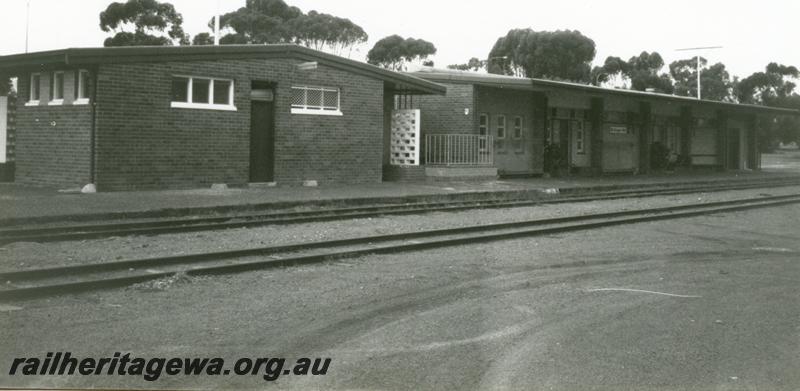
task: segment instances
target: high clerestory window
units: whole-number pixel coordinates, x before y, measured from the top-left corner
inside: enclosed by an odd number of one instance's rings
[[[329,87],[307,86],[292,86],[292,99],[291,114],[298,114],[333,115],[343,115],[340,108],[340,92],[339,88]]]
[[[50,89],[50,100],[49,104],[59,104],[63,103],[64,97],[64,72],[62,71],[52,72],[51,78]]]
[[[86,70],[79,70],[76,72],[75,85],[75,99],[72,104],[87,104],[89,101],[89,72]]]
[[[30,77],[30,81],[29,98],[27,104],[32,105],[38,104],[40,99],[40,89],[41,73],[32,73]]]
[[[235,111],[234,100],[234,80],[203,77],[183,76],[174,76],[172,79],[172,92],[171,107],[176,108],[204,109],[223,110]]]

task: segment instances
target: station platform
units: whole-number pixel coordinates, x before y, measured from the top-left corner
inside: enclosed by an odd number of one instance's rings
[[[701,184],[767,180],[786,178],[800,178],[800,173],[781,171],[761,171],[757,172],[699,172],[627,176],[501,179],[476,182],[432,182],[410,183],[388,182],[372,184],[309,187],[268,187],[118,192],[88,194],[62,193],[58,189],[32,187],[6,183],[0,185],[0,227],[15,224],[100,220],[130,218],[152,218],[241,213],[257,211],[298,210],[326,207],[340,207],[376,204],[514,199],[544,197],[560,194],[587,194],[604,191]]]

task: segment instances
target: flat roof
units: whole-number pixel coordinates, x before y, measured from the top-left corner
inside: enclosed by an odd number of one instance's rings
[[[471,84],[492,87],[544,92],[559,89],[570,89],[598,95],[621,95],[629,97],[642,98],[656,100],[667,100],[696,105],[709,105],[740,109],[755,110],[787,115],[800,115],[800,110],[745,104],[707,100],[699,100],[695,98],[661,93],[623,89],[607,88],[571,82],[557,81],[542,79],[517,77],[505,75],[491,74],[482,74],[474,72],[431,68],[423,69],[408,74],[428,80],[437,82]]]
[[[110,63],[153,62],[211,60],[225,58],[294,58],[309,61],[318,61],[319,63],[382,80],[394,89],[414,94],[436,94],[441,95],[446,92],[446,87],[408,74],[388,70],[369,64],[322,52],[294,44],[269,44],[271,45],[169,46],[139,46],[117,47],[72,48],[4,56],[0,56],[0,70],[13,75],[33,66],[45,67],[62,65],[75,66]]]

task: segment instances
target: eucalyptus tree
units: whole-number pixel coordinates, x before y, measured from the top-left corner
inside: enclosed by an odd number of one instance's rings
[[[367,62],[371,64],[398,71],[405,70],[408,63],[424,60],[430,56],[435,54],[437,50],[434,44],[428,41],[422,39],[408,38],[404,38],[398,35],[391,35],[376,42],[372,49],[367,53]]]
[[[177,12],[173,5],[167,2],[159,2],[155,0],[129,0],[125,2],[112,2],[99,16],[101,30],[105,32],[113,32],[114,35],[105,39],[104,46],[162,46],[178,44],[188,44],[188,37],[184,32],[182,28],[183,19],[181,14]]]
[[[529,29],[511,29],[506,35],[498,39],[488,55],[489,72],[494,73],[539,78],[580,82],[588,82],[591,74],[591,62],[594,58],[596,53],[594,41],[575,30],[537,31]]]

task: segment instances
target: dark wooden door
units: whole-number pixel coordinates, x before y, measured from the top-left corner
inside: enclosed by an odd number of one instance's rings
[[[559,151],[560,155],[561,155],[559,159],[561,167],[565,168],[569,167],[570,158],[569,157],[570,151],[571,121],[566,119],[560,120],[559,133]]]
[[[272,101],[254,100],[251,103],[251,124],[250,147],[250,182],[270,182],[274,181],[274,105]]]
[[[739,169],[740,155],[740,137],[739,130],[734,128],[728,129],[728,149],[727,154],[728,158],[728,162],[727,169]]]

